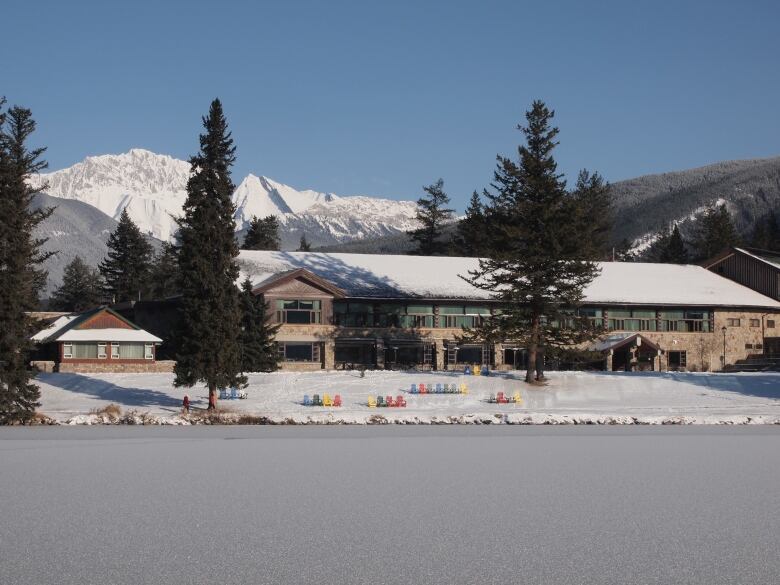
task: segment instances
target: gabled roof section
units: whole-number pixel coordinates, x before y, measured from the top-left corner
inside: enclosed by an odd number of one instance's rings
[[[638,333],[625,332],[610,335],[605,338],[595,342],[591,347],[592,351],[597,351],[606,352],[611,350],[613,351],[632,344],[644,347],[648,347],[655,351],[659,351],[660,347],[645,337]]]
[[[57,341],[136,341],[161,342],[161,339],[145,331],[124,317],[107,307],[102,306],[79,314],[60,317],[49,326],[32,336],[32,340],[41,343],[45,343]],[[129,326],[131,329],[123,328],[80,329],[80,326],[102,313],[107,313]]]
[[[709,269],[730,257],[739,254],[749,257],[770,266],[780,271],[780,252],[756,248],[744,247],[729,247],[717,255],[703,262],[702,266]]]
[[[277,273],[263,274],[260,279],[253,287],[253,293],[258,294],[262,294],[285,283],[295,280],[303,280],[337,298],[342,298],[346,295],[345,291],[326,279],[321,277],[305,268],[295,268]]]

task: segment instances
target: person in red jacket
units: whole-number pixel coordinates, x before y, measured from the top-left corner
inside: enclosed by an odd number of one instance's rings
[[[190,401],[188,395],[185,395],[183,399],[183,410],[187,413],[189,413],[190,405]]]

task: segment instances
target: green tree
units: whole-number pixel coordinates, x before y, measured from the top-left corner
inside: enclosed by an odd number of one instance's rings
[[[307,252],[311,251],[311,245],[307,240],[305,234],[303,234],[300,239],[299,247],[298,247],[297,251]]]
[[[26,365],[31,346],[30,337],[41,325],[28,314],[37,308],[39,293],[46,279],[46,273],[38,267],[51,255],[41,250],[45,240],[33,237],[33,230],[51,214],[52,209],[31,210],[30,205],[35,194],[40,191],[29,187],[28,178],[47,167],[41,157],[45,148],[30,149],[27,144],[36,126],[30,110],[16,106],[5,111],[5,99],[0,99],[0,424],[28,423],[34,415],[40,395],[39,389],[32,381],[32,374]]]
[[[478,257],[487,253],[487,247],[489,240],[487,232],[489,228],[485,216],[482,202],[478,193],[474,191],[470,199],[464,218],[459,221],[457,225],[454,246],[455,255],[471,257]]]
[[[421,226],[417,229],[407,232],[416,243],[417,247],[413,254],[420,255],[441,255],[446,254],[448,247],[448,242],[442,240],[442,229],[445,224],[452,221],[453,215],[453,210],[446,207],[450,201],[443,189],[444,181],[440,178],[436,183],[422,188],[428,194],[417,200],[416,218]]]
[[[54,292],[50,300],[50,307],[55,310],[77,312],[81,312],[99,305],[103,301],[101,277],[98,271],[84,263],[80,256],[76,256],[64,269],[63,282]]]
[[[672,229],[660,232],[648,251],[646,255],[647,260],[653,262],[675,264],[687,264],[690,259],[685,242],[677,225],[675,225]]]
[[[117,227],[110,235],[107,243],[108,251],[106,256],[99,266],[99,270],[104,282],[104,291],[108,299],[114,302],[120,302],[140,300],[146,293],[150,284],[150,277],[154,250],[152,246],[136,224],[131,220],[126,208],[121,213]]]
[[[233,216],[235,209],[231,199],[234,187],[231,177],[231,168],[235,161],[235,149],[220,100],[216,99],[211,103],[208,115],[203,119],[204,133],[200,135],[200,150],[190,161],[192,171],[188,183],[183,217],[178,220],[180,249],[178,254],[181,301],[179,326],[175,336],[177,345],[174,385],[190,386],[203,381],[209,390],[209,410],[216,407],[218,389],[247,383],[240,373],[240,349],[239,342],[241,313],[236,282],[240,272],[236,261],[239,251],[234,232]]]
[[[582,238],[580,243],[584,257],[594,260],[606,260],[611,257],[612,249],[610,244],[612,231],[612,199],[609,184],[597,173],[592,174],[585,170],[580,170],[571,200],[572,213],[579,225],[576,229],[577,233],[589,234],[587,238]]]
[[[708,207],[696,223],[694,233],[693,245],[696,260],[703,260],[713,257],[728,247],[738,245],[740,240],[729,212],[725,205]]]
[[[251,283],[248,278],[242,283],[241,298],[241,310],[242,314],[240,342],[241,346],[241,372],[269,372],[277,369],[279,359],[274,338],[280,326],[268,324],[271,316],[268,312],[268,307],[262,296],[253,294]]]
[[[263,218],[253,217],[245,237],[243,245],[243,249],[252,250],[280,250],[279,223],[277,216],[270,215]]]
[[[154,299],[163,299],[171,297],[179,293],[179,268],[176,245],[164,241],[160,250],[155,257],[151,267],[149,291],[149,296]]]
[[[613,255],[613,261],[626,262],[632,262],[637,260],[636,254],[633,250],[632,242],[625,238],[614,248]]]
[[[486,211],[490,227],[491,244],[489,257],[479,261],[479,269],[470,272],[466,280],[489,294],[502,305],[502,313],[464,334],[486,340],[511,339],[524,343],[528,349],[529,364],[526,382],[543,379],[543,349],[569,347],[596,336],[599,332],[584,318],[577,315],[576,310],[582,299],[584,289],[598,274],[598,266],[589,259],[589,251],[580,243],[593,235],[588,231],[580,232],[582,222],[572,210],[577,202],[576,196],[568,192],[552,154],[558,129],[549,124],[555,114],[540,101],[535,101],[526,115],[527,125],[517,127],[524,133],[525,143],[518,147],[518,161],[499,156]]]

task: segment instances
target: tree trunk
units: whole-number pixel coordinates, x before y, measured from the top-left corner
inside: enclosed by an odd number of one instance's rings
[[[544,363],[545,355],[544,346],[537,346],[536,365],[536,381],[545,381],[544,368]]]
[[[216,385],[210,382],[209,387],[209,397],[208,410],[210,411],[216,409],[217,403],[217,396],[218,396],[217,392]]]
[[[539,317],[535,315],[532,316],[530,341],[528,349],[528,363],[525,382],[529,383],[533,383],[535,379],[536,364],[538,347]]]

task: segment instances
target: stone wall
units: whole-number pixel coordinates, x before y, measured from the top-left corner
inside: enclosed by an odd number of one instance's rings
[[[175,364],[174,360],[164,360],[148,363],[72,363],[62,362],[57,366],[57,371],[64,373],[165,373],[172,372]]]

